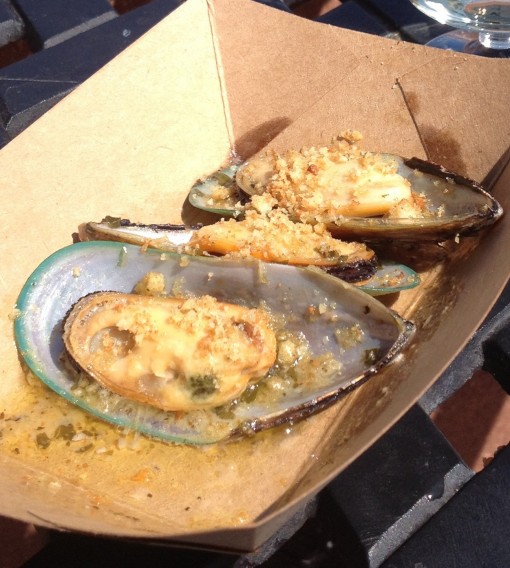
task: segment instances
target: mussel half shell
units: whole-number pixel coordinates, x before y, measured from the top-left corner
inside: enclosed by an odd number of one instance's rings
[[[199,209],[210,212],[229,217],[230,216],[236,217],[241,214],[245,203],[249,201],[249,196],[243,192],[236,182],[235,176],[239,166],[235,164],[219,170],[208,177],[195,183],[190,191],[188,198],[190,204]]]
[[[444,241],[461,236],[473,235],[495,223],[504,213],[500,203],[478,183],[448,170],[439,165],[416,158],[409,159],[395,158],[399,163],[399,173],[409,180],[413,191],[426,197],[433,215],[425,218],[350,218],[339,219],[327,227],[335,237],[343,238],[356,236],[367,241],[383,241],[397,239],[410,242]]]
[[[120,243],[95,241],[75,244],[56,252],[37,268],[23,287],[17,303],[19,314],[14,323],[17,346],[22,357],[33,373],[64,398],[106,421],[152,436],[179,443],[206,444],[259,431],[318,412],[361,384],[395,359],[410,340],[414,326],[370,296],[347,284],[320,271],[273,264],[269,265],[250,261],[237,262],[198,257],[187,257]],[[74,376],[63,358],[62,323],[70,308],[81,298],[93,292],[110,290],[131,293],[138,282],[150,271],[164,275],[168,292],[175,295],[210,295],[221,301],[252,307],[262,306],[276,316],[284,318],[284,331],[302,338],[314,358],[323,358],[340,366],[326,381],[295,382],[289,377],[279,379],[287,383],[286,396],[268,396],[272,375],[259,381],[234,403],[220,408],[177,412],[164,411],[111,393],[94,384],[83,387],[80,382],[88,378]]]
[[[126,219],[105,218],[102,222],[90,222],[83,224],[80,228],[80,237],[82,241],[90,241],[99,240],[123,242],[142,246],[155,248],[165,251],[182,252],[183,247],[189,243],[195,233],[200,227],[187,227],[183,225],[163,224],[153,224],[149,225],[134,223]],[[365,258],[352,254],[351,262],[347,259],[341,263],[332,263],[328,266],[321,266],[325,271],[346,281],[356,284],[362,290],[374,296],[396,293],[416,287],[421,282],[418,274],[410,268],[404,265],[383,260],[376,261],[375,255],[371,258]]]
[[[504,214],[501,205],[477,182],[450,171],[440,165],[417,158],[408,159],[390,154],[380,154],[384,160],[394,160],[398,166],[398,173],[410,182],[412,191],[424,197],[427,202],[432,215],[423,218],[407,217],[398,218],[372,217],[351,217],[343,216],[328,224],[328,228],[335,237],[355,240],[374,241],[385,241],[397,239],[410,242],[419,241],[433,241],[440,242],[460,236],[473,234],[496,222]],[[212,192],[208,181],[196,184],[190,191],[189,202],[196,207],[214,213],[239,217],[249,196],[243,189],[250,191],[248,186],[242,189],[233,181],[236,167],[232,166],[228,171],[228,188],[231,197],[219,206]],[[250,161],[237,167],[237,172],[242,172]],[[262,182],[269,176],[267,171],[261,170]]]

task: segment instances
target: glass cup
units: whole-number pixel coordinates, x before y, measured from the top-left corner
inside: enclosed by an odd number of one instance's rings
[[[458,29],[433,39],[426,45],[468,53],[496,57],[510,57],[510,0],[410,0],[416,7],[430,17],[443,24],[449,25]]]

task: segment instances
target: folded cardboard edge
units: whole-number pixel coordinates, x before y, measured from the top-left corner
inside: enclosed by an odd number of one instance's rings
[[[12,317],[17,295],[23,283],[38,264],[55,251],[72,242],[72,234],[83,221],[98,220],[107,214],[149,221],[179,221],[183,201],[182,197],[198,176],[213,170],[229,156],[230,140],[226,126],[206,1],[192,0],[176,10],[70,94],[2,149],[0,183],[4,193],[22,197],[4,202],[3,213],[9,221],[0,227],[2,264],[0,275],[6,293],[1,297],[2,313],[0,325],[3,336],[10,338],[0,345],[3,374],[10,377],[0,385],[2,393],[20,375],[18,362],[12,342]],[[198,36],[191,52],[188,48],[190,21]],[[163,53],[160,48],[167,41],[170,45]]]

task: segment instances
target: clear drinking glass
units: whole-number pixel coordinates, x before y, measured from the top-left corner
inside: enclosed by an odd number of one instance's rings
[[[510,57],[510,0],[410,0],[416,7],[430,17],[443,24],[449,25],[458,29],[433,39],[426,45],[468,53],[496,57]]]

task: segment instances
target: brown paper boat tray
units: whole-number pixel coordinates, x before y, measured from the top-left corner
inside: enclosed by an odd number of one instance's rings
[[[281,428],[234,443],[200,448],[172,445],[120,430],[87,415],[38,383],[25,379],[13,340],[13,310],[21,286],[38,264],[53,252],[69,244],[80,223],[110,215],[150,222],[205,222],[209,219],[186,204],[187,192],[195,180],[221,167],[233,146],[244,159],[267,145],[280,149],[326,142],[346,128],[362,131],[367,149],[429,159],[480,182],[486,180],[504,208],[510,208],[510,169],[507,163],[510,134],[510,62],[450,53],[325,26],[274,10],[246,0],[189,0],[7,145],[0,153],[2,216],[0,243],[1,324],[0,365],[0,514],[44,526],[90,533],[240,551],[253,551],[275,533],[295,512],[396,422],[429,388],[477,329],[507,281],[510,270],[510,218],[506,217],[479,239],[461,239],[445,261],[422,270],[422,285],[395,298],[390,306],[417,324],[416,338],[401,360],[327,410],[291,427]],[[65,436],[67,424],[72,424],[77,436]]]

